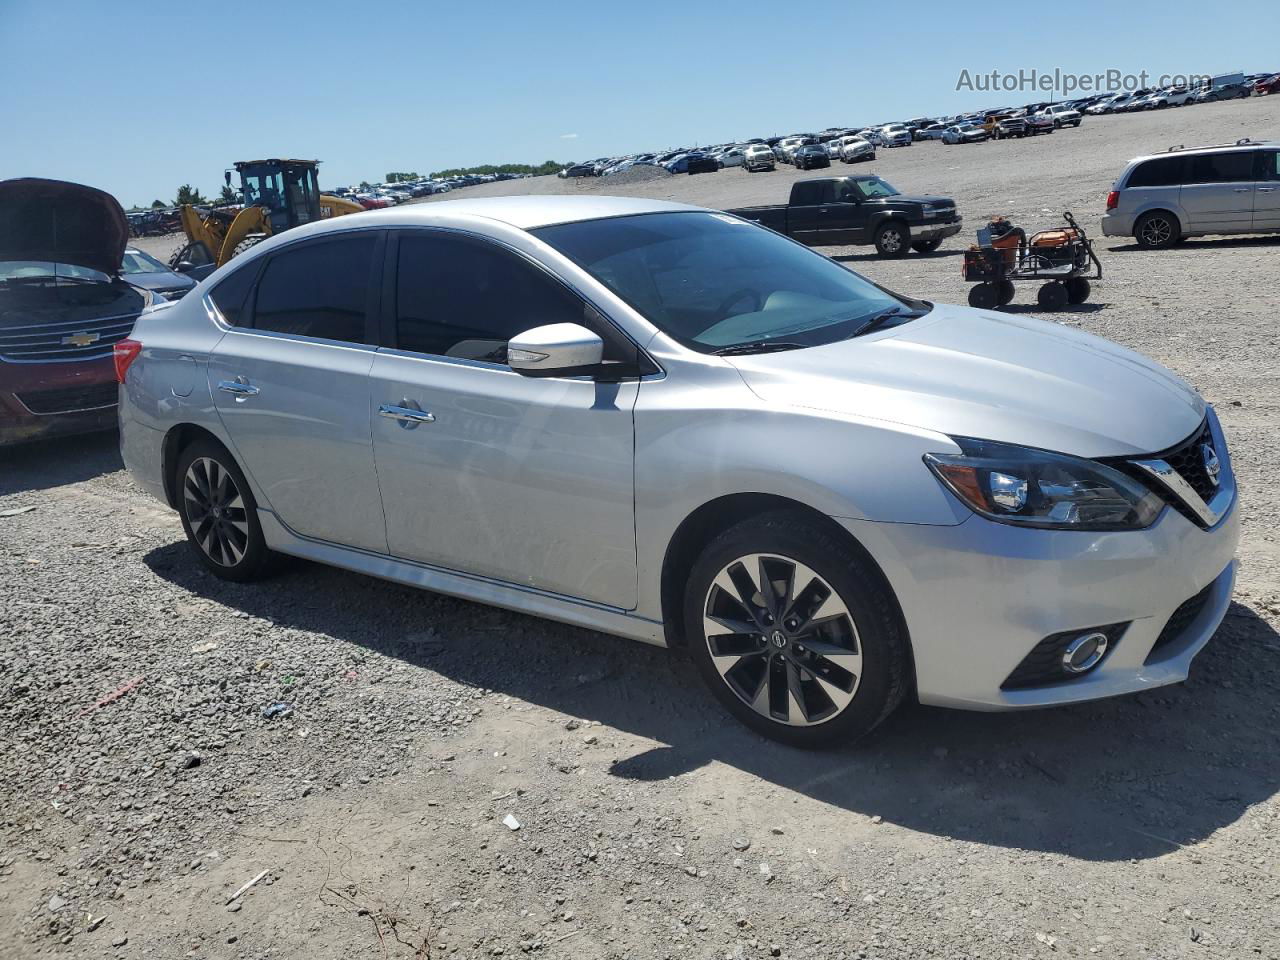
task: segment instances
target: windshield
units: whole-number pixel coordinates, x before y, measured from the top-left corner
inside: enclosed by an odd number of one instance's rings
[[[853,336],[870,318],[895,308],[922,307],[919,303],[898,298],[834,262],[771,231],[729,215],[709,212],[674,212],[591,220],[534,229],[532,233],[586,270],[663,331],[691,349],[708,354],[741,345],[772,341],[789,346],[814,346]]]
[[[159,272],[169,272],[169,268],[144,252],[135,250],[127,250],[122,258],[121,273],[126,274],[152,273]]]
[[[105,283],[110,281],[110,277],[98,271],[83,266],[45,261],[0,261],[0,282],[14,280],[85,280]]]
[[[866,199],[874,199],[882,197],[889,197],[901,195],[898,191],[880,177],[862,177],[854,181],[860,191]]]

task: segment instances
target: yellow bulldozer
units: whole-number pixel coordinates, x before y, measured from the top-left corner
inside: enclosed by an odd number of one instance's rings
[[[339,197],[319,194],[317,178],[318,160],[267,159],[236,162],[234,166],[240,177],[241,207],[201,209],[187,204],[181,208],[181,221],[187,242],[170,257],[170,267],[200,279],[258,242],[290,228],[317,220],[363,211],[359,204]],[[232,172],[227,169],[224,182],[231,186]]]

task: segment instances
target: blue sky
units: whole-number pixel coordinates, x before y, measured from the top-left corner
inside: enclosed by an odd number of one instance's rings
[[[126,206],[171,198],[181,182],[216,193],[224,169],[236,160],[285,155],[321,159],[321,187],[379,179],[389,170],[428,170],[481,163],[562,160],[906,118],[1044,98],[955,90],[961,71],[1170,72],[1280,71],[1280,5],[1273,1],[1032,4],[904,3],[809,0],[803,4],[735,2],[478,3],[363,5],[346,1],[154,4],[61,0],[0,0],[0,178],[37,175],[85,182],[113,192]]]

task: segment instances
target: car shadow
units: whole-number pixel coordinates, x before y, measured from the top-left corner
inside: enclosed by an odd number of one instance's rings
[[[831,255],[830,259],[840,263],[850,262],[881,261],[887,259],[874,252],[854,253]],[[958,249],[939,249],[929,253],[919,253],[914,251],[902,259],[937,259],[964,255],[965,250]]]
[[[0,460],[3,464],[0,474],[0,496],[27,491],[42,490],[79,482],[123,469],[118,446],[118,434],[116,429],[102,432],[43,440],[0,449]]]
[[[996,312],[1002,312],[1019,314],[1024,313],[1050,316],[1056,314],[1088,314],[1095,313],[1105,310],[1109,306],[1106,302],[1101,303],[1089,302],[1065,306],[1055,311],[1050,311],[1041,307],[1036,303],[1020,303],[1014,302],[996,308]],[[1031,290],[1032,296],[1035,290]]]
[[[1173,246],[1157,250],[1149,250],[1132,242],[1106,247],[1108,251],[1123,252],[1154,253],[1175,253],[1180,251],[1199,252],[1206,250],[1224,250],[1236,248],[1265,248],[1280,245],[1280,233],[1275,234],[1225,237],[1205,237],[1189,238]]]
[[[682,776],[712,763],[725,764],[770,783],[845,810],[937,836],[1100,861],[1152,858],[1206,839],[1276,793],[1280,778],[1280,741],[1271,694],[1280,683],[1280,636],[1250,610],[1235,603],[1209,647],[1197,658],[1189,683],[1087,705],[1019,713],[981,714],[905,705],[860,746],[832,751],[804,752],[763,739],[730,719],[707,692],[687,658],[676,653],[300,561],[270,582],[246,585],[223,582],[205,573],[183,541],[152,550],[143,560],[157,576],[216,602],[285,627],[347,641],[478,689],[493,690],[571,717],[593,720],[654,743],[614,762],[609,774],[633,782]]]

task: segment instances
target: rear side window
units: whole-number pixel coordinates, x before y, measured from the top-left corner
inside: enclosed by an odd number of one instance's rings
[[[444,234],[403,234],[399,242],[396,302],[396,331],[398,348],[425,354],[506,364],[508,340],[533,327],[560,322],[585,323],[585,304],[560,283],[517,256],[491,244]]]
[[[798,205],[815,205],[823,202],[824,189],[826,185],[826,181],[807,181],[794,184],[791,203]]]
[[[232,326],[248,325],[249,318],[245,310],[250,290],[257,275],[260,264],[255,262],[240,267],[218,283],[209,294],[225,322]]]
[[[263,330],[354,343],[367,343],[366,319],[376,238],[371,232],[288,248],[270,258],[259,283],[254,312],[254,328]]]
[[[1126,188],[1174,186],[1183,183],[1184,158],[1180,156],[1158,158],[1146,161],[1133,170],[1126,185]]]
[[[1194,155],[1188,159],[1188,174],[1184,182],[1190,184],[1235,182],[1242,181],[1254,181],[1254,151]]]
[[[1260,170],[1257,180],[1280,181],[1280,151],[1260,151],[1261,161]]]

